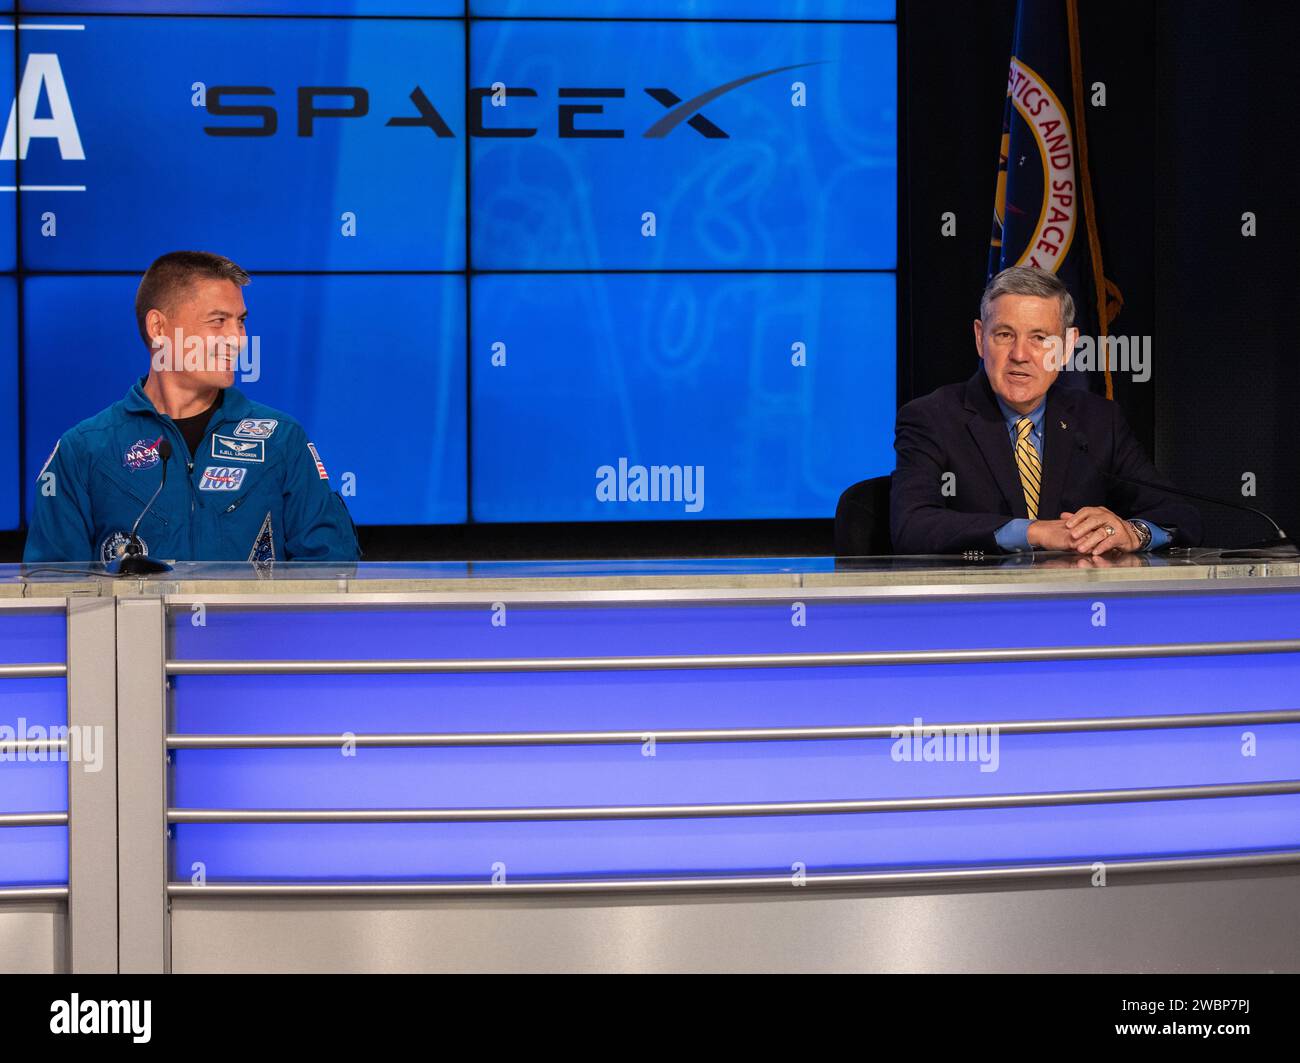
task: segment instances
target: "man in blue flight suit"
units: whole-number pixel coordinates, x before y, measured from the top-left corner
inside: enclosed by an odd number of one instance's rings
[[[233,386],[247,315],[241,289],[250,282],[248,274],[229,259],[210,253],[181,251],[163,255],[148,268],[136,295],[136,319],[141,336],[152,355],[149,373],[135,382],[125,398],[69,430],[59,440],[39,476],[24,561],[114,562],[126,554],[140,553],[173,560],[268,563],[277,560],[356,561],[360,555],[355,529],[342,499],[331,489],[326,468],[301,425],[283,412],[249,400]],[[157,496],[140,521],[134,542],[130,532],[157,490]]]

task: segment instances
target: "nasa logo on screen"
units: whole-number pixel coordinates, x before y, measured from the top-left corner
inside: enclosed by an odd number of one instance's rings
[[[35,139],[56,140],[60,158],[65,161],[86,159],[72,103],[58,55],[46,49],[28,54],[24,63],[16,97],[11,103],[0,149],[0,162],[27,160],[31,141]],[[41,184],[34,189],[44,192],[85,192],[85,185]],[[17,28],[27,31],[52,30],[84,30],[84,26],[69,25],[53,26],[23,23]],[[37,114],[42,108],[46,114]],[[25,185],[19,191],[29,190]]]
[[[133,471],[137,471],[155,466],[159,463],[160,459],[157,447],[158,440],[153,441],[142,439],[133,443],[125,452],[123,456],[123,465]]]
[[[210,466],[204,469],[199,489],[205,491],[235,491],[241,488],[247,469],[238,467],[215,466]]]

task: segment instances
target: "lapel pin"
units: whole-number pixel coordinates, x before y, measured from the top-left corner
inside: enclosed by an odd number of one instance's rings
[[[1059,424],[1061,429],[1064,430],[1068,429],[1068,424],[1064,421],[1060,421]]]

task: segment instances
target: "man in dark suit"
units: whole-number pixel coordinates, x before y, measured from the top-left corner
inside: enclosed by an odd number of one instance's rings
[[[1106,475],[1164,483],[1113,401],[1057,383],[1065,358],[1077,343],[1073,300],[1056,275],[1033,268],[1011,267],[998,274],[986,287],[974,332],[981,365],[967,382],[943,387],[902,407],[896,421],[897,466],[891,481],[891,534],[896,553],[947,554],[975,551],[1010,553],[1035,549],[1065,551],[1093,557],[1199,543],[1203,526],[1197,508],[1166,492],[1126,485]]]

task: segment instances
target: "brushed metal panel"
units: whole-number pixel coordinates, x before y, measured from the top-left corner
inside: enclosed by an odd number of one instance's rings
[[[69,972],[66,906],[62,903],[6,904],[0,911],[0,974],[42,974],[65,973]]]
[[[1049,888],[891,893],[857,891],[763,895],[476,898],[455,899],[173,898],[171,968],[178,972],[914,972],[1121,972],[1300,971],[1300,873],[1290,869],[1253,875],[1168,878],[1095,888],[1070,884]]]
[[[120,599],[117,608],[118,894],[119,968],[122,973],[162,973],[165,968],[167,923],[165,888],[167,874],[165,712],[165,679],[162,668],[165,651],[164,612],[159,599]]]
[[[94,735],[99,757],[97,762],[69,760],[69,892],[68,919],[72,968],[78,973],[116,973],[118,968],[117,826],[116,605],[112,598],[77,598],[68,601],[68,697],[69,727]]]

